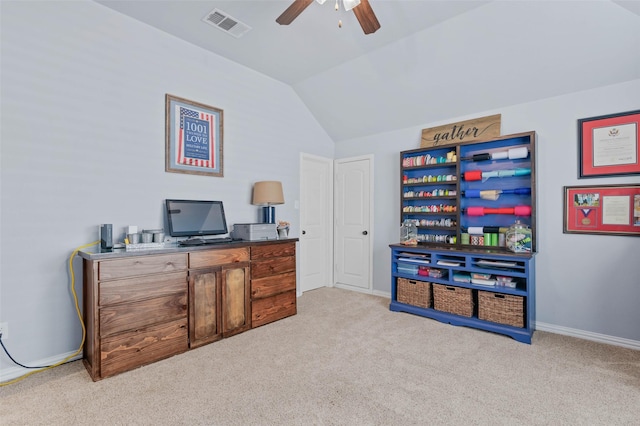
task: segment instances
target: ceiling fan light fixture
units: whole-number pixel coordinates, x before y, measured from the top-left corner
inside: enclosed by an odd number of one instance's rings
[[[343,0],[343,5],[345,10],[348,11],[349,11],[360,4],[360,0]]]
[[[352,11],[365,34],[371,34],[377,31],[381,27],[374,12],[371,7],[369,0],[342,0],[345,11]],[[289,7],[275,20],[279,25],[290,25],[314,0],[293,0]],[[316,0],[320,5],[324,4],[327,0]],[[336,9],[338,8],[340,0],[336,0]]]

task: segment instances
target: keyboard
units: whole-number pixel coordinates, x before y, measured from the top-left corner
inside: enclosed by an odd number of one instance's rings
[[[208,239],[198,238],[193,238],[181,241],[179,244],[181,246],[193,246],[210,245],[228,243],[234,241],[229,237],[225,237],[223,238],[212,238]]]
[[[228,237],[223,237],[225,238],[220,238],[204,239],[204,244],[207,245],[215,244],[228,243],[233,241],[232,238]]]

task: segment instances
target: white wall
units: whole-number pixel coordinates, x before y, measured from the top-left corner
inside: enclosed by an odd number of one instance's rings
[[[590,179],[578,179],[578,164],[577,119],[634,110],[640,108],[640,79],[630,82],[475,114],[378,135],[337,143],[336,148],[336,159],[372,153],[375,157],[374,258],[374,291],[381,293],[390,293],[390,243],[398,242],[400,218],[399,209],[400,198],[398,181],[400,177],[399,152],[420,147],[421,129],[497,113],[502,114],[502,135],[534,130],[537,134],[538,252],[536,257],[537,291],[536,303],[538,328],[640,348],[640,238],[627,236],[604,236],[563,233],[563,186],[639,183],[640,176]]]
[[[298,211],[293,208],[299,193],[299,151],[332,158],[335,146],[290,87],[240,66],[117,13],[91,1],[68,2],[2,2],[1,172],[0,282],[0,321],[9,323],[9,340],[2,339],[16,360],[29,365],[75,351],[81,343],[81,330],[71,297],[68,258],[76,247],[97,240],[97,224],[112,223],[117,233],[130,223],[144,229],[163,227],[162,203],[165,198],[223,199],[229,224],[258,221],[257,208],[249,204],[253,182],[259,180],[282,180],[286,204],[277,207],[277,218],[291,221],[293,237],[298,235]],[[168,93],[224,109],[224,178],[168,173],[164,172],[164,95]],[[75,258],[76,287],[81,297],[81,261]],[[13,366],[4,354],[0,354],[1,370]]]

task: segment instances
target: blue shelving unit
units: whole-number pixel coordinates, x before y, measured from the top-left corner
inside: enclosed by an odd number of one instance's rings
[[[530,344],[534,330],[535,316],[535,257],[531,254],[518,254],[494,253],[484,250],[431,249],[423,246],[408,246],[397,244],[390,245],[392,270],[391,277],[391,295],[390,310],[418,315],[454,325],[470,327],[507,335],[520,342]],[[472,316],[468,317],[438,310],[431,296],[431,307],[426,308],[398,302],[397,282],[399,278],[428,282],[454,288],[465,288],[471,290],[471,296],[474,307]],[[485,292],[513,296],[522,301],[522,321],[523,327],[519,327],[481,319],[479,292]],[[512,288],[499,285],[476,284],[472,282],[463,282],[455,280],[458,274],[485,274],[491,277],[501,276],[510,277],[516,286]],[[423,271],[427,268],[438,271],[443,275],[439,278],[407,272],[407,265],[414,265]]]
[[[477,328],[510,336],[520,342],[531,343],[535,320],[536,187],[536,134],[532,131],[485,140],[424,147],[400,152],[400,221],[412,221],[417,227],[416,245],[391,244],[392,265],[390,310],[423,316],[451,324]],[[508,229],[517,222],[530,231],[529,248],[516,247],[526,252],[516,254],[506,247],[515,241]],[[496,284],[497,275],[515,283],[515,288]],[[398,301],[398,280],[402,280],[403,297]],[[413,287],[414,280],[422,282]],[[438,301],[435,296],[434,287],[437,291]]]

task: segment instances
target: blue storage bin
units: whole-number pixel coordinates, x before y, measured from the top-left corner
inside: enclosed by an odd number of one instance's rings
[[[417,275],[418,273],[419,266],[415,264],[404,263],[402,262],[398,262],[397,267],[399,273],[407,274],[412,275]]]

